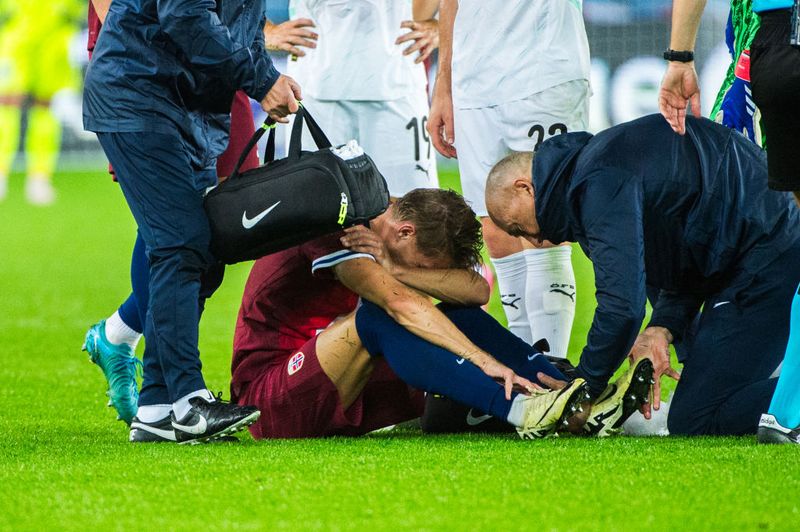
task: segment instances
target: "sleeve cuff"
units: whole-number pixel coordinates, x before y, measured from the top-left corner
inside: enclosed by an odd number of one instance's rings
[[[682,320],[668,316],[658,316],[654,315],[646,327],[662,327],[667,329],[673,337],[673,343],[678,343],[683,337],[684,329],[685,325]]]
[[[365,253],[360,253],[347,250],[341,250],[318,258],[312,262],[312,274],[316,274],[323,269],[329,269],[343,262],[359,258],[365,258],[375,260],[372,255]]]
[[[270,61],[265,77],[265,81],[252,92],[253,93],[248,92],[248,96],[257,101],[261,102],[276,82],[281,75]]]

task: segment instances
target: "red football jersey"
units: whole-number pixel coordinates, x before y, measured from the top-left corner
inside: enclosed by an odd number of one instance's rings
[[[94,49],[101,27],[101,23],[91,1],[89,0],[88,5],[88,35],[87,48],[89,52],[89,56],[91,59],[91,53]]]
[[[285,363],[286,358],[338,318],[355,310],[358,303],[358,296],[336,280],[331,269],[336,264],[357,258],[373,259],[371,255],[353,252],[344,248],[339,239],[343,233],[337,233],[316,239],[304,244],[257,260],[254,264],[246,285],[235,331],[232,367],[232,389],[237,396],[242,385],[255,379],[265,368],[274,363]]]

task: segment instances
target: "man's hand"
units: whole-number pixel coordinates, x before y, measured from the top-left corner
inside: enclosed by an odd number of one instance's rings
[[[672,336],[667,329],[660,327],[648,327],[638,336],[628,357],[632,363],[641,358],[648,358],[652,361],[654,369],[653,377],[655,381],[651,391],[651,402],[643,405],[642,412],[647,420],[651,418],[650,403],[656,411],[660,408],[661,392],[661,376],[665,375],[676,380],[680,380],[680,375],[670,364],[669,346],[672,341]]]
[[[298,100],[302,99],[300,86],[289,76],[281,75],[260,103],[263,110],[275,121],[281,123],[288,123],[288,115],[298,112],[299,107]]]
[[[659,93],[659,108],[661,113],[670,125],[674,131],[682,135],[685,134],[685,122],[687,103],[691,102],[692,114],[697,118],[701,117],[700,92],[697,74],[693,63],[684,63],[672,61],[668,65]]]
[[[345,247],[353,251],[372,255],[379,264],[385,268],[388,272],[393,273],[394,264],[392,263],[383,240],[376,233],[366,226],[360,225],[344,229],[345,235],[339,239]]]
[[[454,158],[458,156],[454,145],[454,129],[453,106],[450,84],[449,80],[438,79],[437,81],[432,99],[427,127],[429,134],[434,146],[439,153],[448,158]]]
[[[487,353],[480,352],[468,357],[468,360],[480,368],[485,374],[504,386],[506,399],[510,400],[513,391],[528,393],[535,389],[542,389],[530,381],[517,375],[509,368]]]
[[[264,33],[266,48],[272,51],[284,51],[296,56],[301,57],[305,56],[305,52],[299,47],[316,48],[316,41],[318,38],[318,34],[305,28],[316,27],[311,19],[304,18],[287,21],[277,25],[267,22],[264,27]]]
[[[401,23],[401,28],[405,28],[411,30],[396,39],[395,44],[400,45],[405,42],[414,41],[412,45],[405,48],[402,55],[409,55],[415,52],[419,52],[419,55],[414,59],[416,64],[421,63],[427,59],[430,55],[439,45],[439,40],[438,21],[434,19],[422,21],[405,21]]]

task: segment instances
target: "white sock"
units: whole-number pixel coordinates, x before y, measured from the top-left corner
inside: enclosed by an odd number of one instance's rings
[[[122,319],[117,310],[106,320],[105,327],[106,338],[113,344],[128,344],[135,349],[142,335],[142,334],[129,327]]]
[[[645,419],[643,415],[637,410],[624,422],[622,426],[624,434],[634,436],[665,436],[669,435],[667,423],[670,403],[662,400],[660,409],[651,411],[652,415],[650,420]]]
[[[208,389],[202,389],[192,392],[180,398],[172,404],[172,409],[175,414],[176,419],[180,420],[188,413],[191,407],[189,400],[195,397],[202,397],[208,402],[212,402],[215,400],[213,395]]]
[[[532,344],[531,329],[528,320],[528,314],[526,310],[526,286],[527,270],[526,257],[523,251],[504,257],[491,259],[494,266],[504,311],[507,318],[509,330],[528,344]]]
[[[519,394],[513,399],[511,408],[507,417],[507,421],[511,424],[517,427],[521,427],[524,425],[525,413],[524,402],[527,396]]]
[[[550,356],[566,358],[575,311],[575,278],[571,260],[571,246],[558,246],[553,248],[525,250],[527,270],[525,301],[533,342],[545,338],[550,345]]]
[[[139,407],[136,416],[139,420],[145,423],[153,423],[161,420],[168,416],[172,410],[172,404],[158,404],[156,405],[148,405]]]

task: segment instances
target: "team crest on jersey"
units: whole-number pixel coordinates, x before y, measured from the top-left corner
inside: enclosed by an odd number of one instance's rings
[[[288,363],[287,370],[290,376],[294,374],[302,368],[304,361],[305,357],[302,352],[298,352],[290,358]]]

